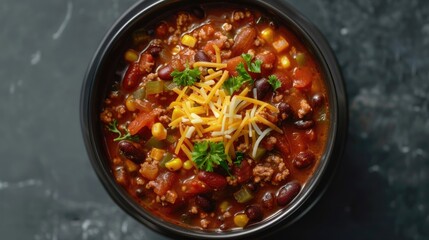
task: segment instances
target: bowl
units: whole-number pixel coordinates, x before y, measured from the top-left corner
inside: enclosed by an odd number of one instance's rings
[[[223,0],[147,0],[139,2],[130,8],[112,27],[102,41],[90,64],[82,86],[80,108],[82,133],[85,144],[92,166],[100,181],[114,201],[126,212],[143,224],[162,234],[176,238],[215,239],[231,239],[251,237],[253,238],[285,229],[309,211],[322,195],[328,186],[338,166],[345,143],[347,131],[347,103],[342,76],[336,59],[326,40],[313,24],[312,24],[295,9],[283,1],[243,0],[235,0],[234,4],[262,10],[273,17],[280,23],[292,31],[304,44],[311,53],[318,63],[327,88],[330,113],[329,135],[325,150],[316,169],[313,174],[293,201],[286,207],[267,219],[240,230],[224,231],[210,231],[186,228],[170,223],[152,215],[136,203],[123,188],[116,183],[107,160],[108,156],[102,136],[102,130],[100,126],[99,114],[108,89],[115,80],[115,70],[120,63],[115,56],[122,55],[124,48],[130,41],[129,35],[136,29],[160,15],[171,10],[207,3],[222,3],[231,4],[231,1]]]

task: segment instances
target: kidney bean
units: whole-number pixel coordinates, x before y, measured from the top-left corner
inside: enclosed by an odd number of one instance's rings
[[[120,154],[138,164],[139,163],[141,163],[145,158],[144,153],[137,147],[132,143],[129,141],[123,140],[118,143],[118,146]]]
[[[263,99],[268,93],[272,91],[272,87],[271,86],[266,78],[262,78],[256,81],[255,82],[255,86],[257,90],[257,99]]]
[[[272,209],[274,206],[274,197],[272,193],[271,192],[267,192],[263,195],[261,203],[263,207],[267,209]]]
[[[204,51],[200,50],[199,51],[198,50],[194,56],[194,59],[197,63],[197,61],[201,61],[210,62],[211,60]]]
[[[282,187],[279,190],[276,195],[277,203],[280,206],[284,206],[291,202],[297,195],[299,192],[301,188],[300,184],[297,182],[293,181],[286,184]]]
[[[211,212],[213,211],[215,207],[212,201],[211,201],[206,197],[199,195],[197,195],[195,201],[196,205],[201,209],[206,212]]]
[[[237,34],[234,39],[234,44],[232,47],[232,57],[239,55],[243,53],[247,53],[247,52],[253,45],[257,34],[255,28],[246,26],[246,27],[241,28],[239,32]]]
[[[141,70],[138,62],[134,62],[129,65],[127,69],[123,79],[122,84],[123,89],[127,91],[131,91],[135,89],[138,85],[140,83],[141,79],[143,76],[143,71]]]
[[[313,96],[311,100],[311,103],[313,108],[317,108],[321,106],[323,104],[324,100],[324,96],[321,94],[317,93],[314,95]]]
[[[258,221],[262,220],[263,216],[263,214],[261,206],[254,204],[255,205],[250,205],[245,208],[245,213],[247,216],[251,221]]]
[[[262,62],[261,67],[261,71],[263,75],[268,75],[274,67],[277,59],[275,54],[271,52],[261,52],[263,53],[258,53],[255,57],[255,59],[263,61]]]
[[[198,179],[205,183],[206,184],[210,187],[214,189],[220,189],[224,188],[227,184],[226,178],[223,176],[217,173],[212,172],[200,171],[198,174]]]
[[[306,130],[312,128],[314,125],[314,121],[312,120],[297,120],[299,121],[295,121],[294,124],[297,129]]]
[[[313,152],[306,150],[308,151],[303,151],[299,152],[295,158],[292,161],[293,164],[296,168],[303,169],[311,165],[315,160],[315,156]]]
[[[169,64],[166,65],[158,69],[158,77],[163,80],[168,81],[173,79],[173,76],[172,78],[171,74],[174,70],[172,66]]]
[[[286,120],[288,117],[293,115],[293,111],[291,107],[288,103],[282,102],[278,104],[277,107],[279,111],[279,115],[278,118],[282,120]]]

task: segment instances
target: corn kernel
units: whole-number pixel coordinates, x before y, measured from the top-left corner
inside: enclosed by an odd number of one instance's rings
[[[136,109],[135,103],[135,99],[134,99],[133,95],[129,95],[126,100],[125,104],[127,109],[130,111],[135,111]]]
[[[223,201],[220,205],[219,207],[222,213],[226,212],[230,207],[231,206],[229,202],[227,201]]]
[[[181,43],[186,46],[191,47],[191,48],[194,47],[197,41],[198,40],[194,37],[190,35],[186,34],[184,35],[183,35],[181,39]]]
[[[124,55],[125,60],[129,62],[136,62],[138,59],[139,58],[138,53],[134,50],[130,49],[126,51]]]
[[[173,110],[172,116],[172,120],[174,120],[185,115],[185,113],[183,111],[176,108]]]
[[[162,140],[166,139],[167,135],[167,131],[163,125],[161,123],[157,122],[158,123],[153,124],[151,131],[152,131],[152,135],[158,140]]]
[[[181,159],[179,158],[175,158],[171,160],[165,164],[165,167],[171,171],[175,171],[179,170],[182,166],[183,164]]]
[[[289,68],[291,63],[290,62],[289,58],[288,57],[284,55],[285,56],[281,56],[279,60],[280,64],[280,66],[278,67],[283,68]]]
[[[273,47],[275,48],[277,52],[281,52],[286,49],[289,45],[289,44],[286,40],[286,39],[280,36],[279,39],[272,43]]]
[[[187,170],[189,170],[193,168],[193,164],[192,160],[188,160],[183,163],[183,168]]]
[[[273,41],[274,36],[274,32],[271,28],[267,27],[269,28],[265,28],[261,33],[261,37],[266,41],[270,43]]]
[[[234,222],[238,227],[242,227],[246,226],[249,220],[249,219],[246,214],[242,213],[235,215],[234,218]]]
[[[150,153],[150,157],[155,160],[158,161],[159,161],[163,158],[165,151],[166,150],[155,148],[153,148]]]

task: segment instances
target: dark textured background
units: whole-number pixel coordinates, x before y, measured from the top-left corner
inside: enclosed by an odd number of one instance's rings
[[[0,229],[1,239],[67,240],[84,239],[165,239],[144,227],[128,216],[114,204],[100,184],[89,163],[80,132],[78,105],[81,85],[87,66],[101,39],[114,21],[136,1],[130,0],[18,0],[2,0],[0,4]],[[288,0],[320,28],[334,49],[344,73],[349,98],[350,118],[348,142],[342,165],[332,185],[317,206],[292,228],[281,233],[291,239],[429,239],[429,108],[429,0],[357,0],[351,1],[333,0]]]

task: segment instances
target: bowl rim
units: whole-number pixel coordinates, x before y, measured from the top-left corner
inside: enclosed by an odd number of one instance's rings
[[[327,41],[318,29],[291,5],[283,1],[245,0],[237,0],[233,2],[226,0],[141,0],[129,8],[113,25],[105,36],[90,63],[82,84],[80,104],[81,128],[86,149],[92,166],[103,186],[115,202],[127,213],[153,230],[168,236],[213,239],[221,237],[227,239],[240,238],[270,233],[291,225],[311,209],[325,191],[334,175],[344,148],[347,132],[348,113],[347,106],[347,100],[344,83],[338,63]],[[326,149],[313,176],[309,181],[300,193],[281,213],[264,220],[252,227],[237,231],[207,231],[187,228],[170,223],[158,218],[138,205],[113,179],[109,173],[111,169],[107,167],[101,149],[96,146],[100,143],[93,132],[99,127],[96,120],[91,118],[95,111],[94,102],[100,100],[95,98],[94,92],[99,72],[105,60],[104,56],[109,55],[110,48],[125,32],[146,15],[151,15],[163,8],[185,3],[196,4],[217,3],[224,2],[230,4],[245,3],[251,8],[260,7],[269,11],[290,27],[292,32],[299,37],[303,37],[302,41],[318,61],[321,70],[328,90],[330,105],[330,131],[331,137],[326,145]]]

